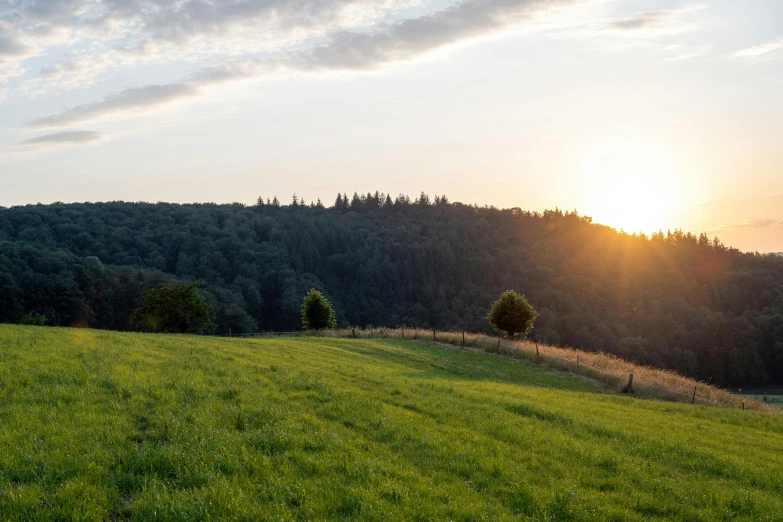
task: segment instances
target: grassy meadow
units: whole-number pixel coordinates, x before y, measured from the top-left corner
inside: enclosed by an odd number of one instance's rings
[[[594,379],[570,375],[534,363],[421,342],[392,339],[350,339],[319,337],[248,339],[128,334],[93,330],[0,326],[0,520],[597,520],[783,520],[783,415],[645,399],[617,393]]]
[[[532,362],[542,367],[572,373],[591,378],[610,390],[623,393],[627,391],[629,374],[634,374],[632,393],[639,397],[700,404],[731,408],[771,411],[775,404],[762,402],[760,395],[740,395],[707,383],[694,380],[672,371],[638,364],[604,352],[588,352],[571,348],[545,345],[526,340],[511,340],[479,334],[452,331],[410,330],[377,328],[368,330],[333,330],[318,334],[332,337],[355,338],[392,338],[422,340],[431,340],[443,345],[449,345]]]

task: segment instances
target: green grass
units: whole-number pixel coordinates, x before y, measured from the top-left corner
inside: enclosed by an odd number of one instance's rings
[[[126,334],[90,330],[0,326],[0,520],[196,520],[219,519],[252,520],[783,520],[783,415],[646,400],[609,392],[588,381],[509,359],[422,343],[387,339],[281,338],[256,340]]]

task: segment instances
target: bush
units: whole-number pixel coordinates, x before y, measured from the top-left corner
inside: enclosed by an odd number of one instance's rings
[[[34,313],[28,313],[21,317],[19,324],[23,325],[38,326],[44,326],[46,323],[46,317],[44,314]]]
[[[302,323],[304,328],[310,330],[315,330],[334,329],[336,325],[336,318],[334,310],[330,302],[317,290],[311,289],[304,298],[302,306]]]

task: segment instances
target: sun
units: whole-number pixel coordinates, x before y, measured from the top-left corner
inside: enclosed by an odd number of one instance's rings
[[[629,232],[643,232],[647,233],[661,227],[667,216],[668,202],[664,191],[659,182],[646,171],[624,169],[621,173],[607,177],[598,189],[594,196],[599,210],[594,218],[598,222]]]
[[[630,232],[641,232],[649,234],[660,229],[665,229],[679,200],[679,187],[675,165],[666,152],[649,144],[626,140],[609,143],[594,152],[585,167],[585,190],[589,208],[593,221]]]

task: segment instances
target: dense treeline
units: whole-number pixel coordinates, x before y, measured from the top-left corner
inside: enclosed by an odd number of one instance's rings
[[[332,207],[295,200],[289,205],[259,198],[257,205],[111,203],[34,205],[0,209],[0,322],[18,322],[25,313],[44,313],[49,324],[83,324],[98,328],[131,329],[130,313],[140,305],[143,292],[166,279],[206,280],[205,295],[219,309],[215,321],[218,333],[299,329],[302,298],[312,287],[330,297],[340,325],[404,325],[488,331],[487,309],[502,291],[512,288],[524,294],[540,313],[530,336],[547,343],[616,353],[639,362],[670,368],[720,384],[783,382],[783,258],[742,253],[711,240],[678,231],[649,237],[623,234],[571,212],[547,211],[542,214],[510,209],[481,208],[450,202],[445,197],[393,198],[379,193],[338,197]]]

